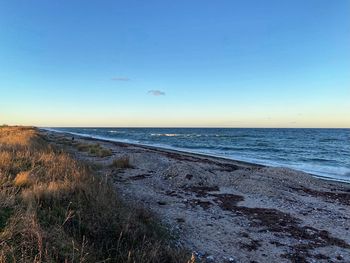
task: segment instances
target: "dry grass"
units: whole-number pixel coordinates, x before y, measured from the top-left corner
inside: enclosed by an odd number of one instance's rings
[[[32,141],[31,139],[37,135],[34,130],[29,127],[10,127],[6,126],[0,128],[0,144],[5,145],[9,145],[13,146],[15,145],[24,146],[28,146]]]
[[[26,186],[30,185],[32,182],[30,174],[28,171],[23,171],[19,173],[18,173],[14,180],[14,185],[19,187]]]
[[[80,143],[76,145],[76,146],[79,151],[87,152],[91,155],[101,157],[105,157],[110,156],[112,155],[112,151],[109,149],[103,147],[99,144],[98,143],[94,144],[82,143]]]
[[[184,251],[172,248],[169,235],[165,228],[158,224],[149,213],[142,209],[131,208],[122,203],[107,178],[100,178],[92,174],[92,170],[87,166],[79,162],[61,150],[53,147],[34,128],[26,127],[0,127],[0,262],[147,262],[186,262],[187,255]]]
[[[117,168],[123,169],[128,168],[132,168],[132,165],[130,163],[129,157],[125,156],[126,157],[122,157],[118,159],[113,160],[112,165],[112,167]]]

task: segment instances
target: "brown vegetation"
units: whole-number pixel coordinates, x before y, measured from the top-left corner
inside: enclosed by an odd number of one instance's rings
[[[79,162],[63,151],[50,145],[46,140],[36,129],[28,127],[0,127],[0,262],[185,262],[186,255],[184,251],[172,247],[169,240],[170,236],[164,227],[160,226],[149,213],[142,209],[130,208],[121,202],[108,179],[94,176],[91,168]]]
[[[76,145],[76,146],[79,151],[87,152],[92,155],[95,156],[102,157],[106,157],[112,155],[112,151],[109,149],[103,147],[99,144],[92,144],[80,143]]]
[[[31,183],[31,179],[30,172],[28,171],[23,171],[19,173],[18,173],[14,180],[14,185],[17,186],[25,186],[30,184]]]
[[[112,165],[112,167],[117,168],[123,169],[128,168],[132,168],[132,165],[130,163],[129,157],[126,156],[118,159],[113,160]]]

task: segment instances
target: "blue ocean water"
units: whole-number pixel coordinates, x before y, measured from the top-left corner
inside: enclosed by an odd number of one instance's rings
[[[66,132],[110,140],[155,146],[192,152],[257,163],[265,165],[292,168],[310,173],[319,176],[350,183],[350,129],[280,129],[248,128],[50,128],[57,131]]]

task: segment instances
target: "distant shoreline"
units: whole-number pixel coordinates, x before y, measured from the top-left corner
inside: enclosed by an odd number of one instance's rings
[[[177,149],[151,145],[139,143],[129,142],[124,141],[111,138],[96,136],[89,134],[83,134],[72,132],[63,131],[57,130],[53,128],[42,128],[38,127],[39,130],[60,133],[70,135],[79,136],[79,137],[91,140],[109,142],[136,146],[163,152],[170,152],[207,158],[212,158],[223,161],[228,161],[240,164],[247,165],[255,167],[279,167],[283,168],[284,166],[275,166],[263,164],[256,163],[247,161],[233,159],[228,157],[218,156],[214,154],[210,154],[200,153],[193,151],[187,151],[184,149]],[[315,174],[292,168],[285,167],[286,168],[294,170],[300,172],[302,172],[313,177],[324,181],[335,182],[350,184],[350,181],[338,179],[320,175]]]
[[[59,131],[47,129],[43,129],[41,130],[60,133],[72,135],[81,137],[87,139],[98,141],[102,141],[130,145],[146,148],[159,151],[173,152],[181,154],[192,155],[197,155],[195,156],[214,158],[220,160],[227,161],[231,161],[235,162],[252,166],[261,167],[267,167],[268,165],[257,164],[257,163],[238,160],[227,158],[220,156],[218,156],[207,154],[175,149],[158,146],[149,145],[140,143],[126,142],[119,140],[115,140],[111,138],[104,138],[96,136],[94,136],[86,134],[80,134],[72,132]]]

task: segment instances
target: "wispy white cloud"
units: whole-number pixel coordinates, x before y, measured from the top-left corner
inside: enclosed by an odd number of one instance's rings
[[[148,94],[155,96],[164,96],[165,94],[165,92],[158,90],[150,90],[149,89]]]
[[[126,77],[114,77],[110,80],[117,81],[130,81],[130,78]]]

